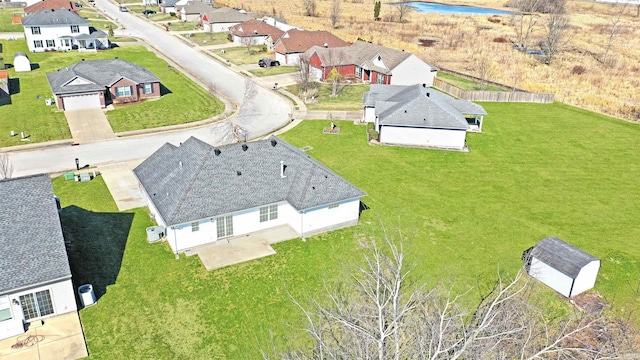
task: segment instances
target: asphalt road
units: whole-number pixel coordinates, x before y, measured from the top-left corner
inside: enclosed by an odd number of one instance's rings
[[[238,104],[241,108],[237,115],[230,120],[246,133],[246,138],[250,139],[268,134],[287,124],[292,111],[290,102],[277,95],[270,90],[254,85],[245,78],[179,40],[169,33],[143,20],[132,14],[119,12],[118,7],[107,0],[96,0],[95,6],[119,21],[126,29],[116,31],[116,35],[134,36],[143,40],[186,69],[208,87],[213,87]],[[67,145],[30,150],[10,152],[9,158],[13,167],[13,177],[42,173],[60,172],[75,168],[75,158],[79,159],[81,166],[87,164],[91,166],[113,162],[119,162],[146,158],[166,142],[176,145],[192,136],[212,144],[224,144],[233,140],[228,122],[197,128],[121,138],[96,143],[71,146]]]

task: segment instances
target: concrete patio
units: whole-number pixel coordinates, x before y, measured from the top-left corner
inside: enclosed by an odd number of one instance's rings
[[[27,332],[19,336],[6,339],[0,341],[0,359],[15,360],[69,360],[82,358],[88,356],[87,348],[85,342],[83,332],[77,312],[73,312],[44,320],[44,324],[40,321],[35,321],[31,323]],[[14,346],[19,342],[25,341],[23,346]]]
[[[269,245],[279,242],[298,238],[299,236],[292,228],[287,225],[283,225],[278,227],[251,234],[220,240],[214,243],[204,245],[185,251],[186,256],[198,255],[201,261],[207,270],[212,270],[256,259],[272,255],[277,252]]]

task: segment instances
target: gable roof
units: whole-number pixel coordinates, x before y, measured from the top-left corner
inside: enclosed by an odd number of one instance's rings
[[[190,1],[177,9],[186,14],[201,14],[214,9],[216,8],[213,5],[199,1]]]
[[[0,259],[0,294],[26,287],[66,278],[70,278],[71,274],[59,217],[50,178],[47,174],[0,180],[0,203],[2,207],[0,214],[0,248],[2,252]]]
[[[87,25],[88,21],[75,13],[67,9],[61,9],[59,10],[42,10],[32,14],[30,14],[21,19],[22,26],[41,26],[64,25]]]
[[[534,257],[564,274],[572,278],[576,278],[583,267],[593,261],[599,261],[599,259],[571,245],[556,237],[546,237],[535,245],[529,256]]]
[[[60,94],[91,91],[101,91],[123,78],[128,79],[138,84],[142,83],[159,82],[161,81],[147,69],[137,65],[121,59],[113,59],[109,60],[101,60],[81,61],[72,65],[54,72],[47,73],[47,78],[54,94]],[[71,83],[76,79],[83,79],[82,84],[78,83]]]
[[[283,54],[290,53],[302,53],[314,46],[329,47],[344,47],[350,44],[327,31],[311,31],[292,29],[285,32],[279,39],[274,48],[275,52]]]
[[[209,11],[205,13],[206,21],[211,24],[214,23],[238,23],[246,21],[251,19],[251,16],[234,9],[227,7],[221,7]]]
[[[323,66],[356,65],[368,70],[372,70],[384,74],[391,74],[393,69],[413,54],[403,51],[398,50],[361,41],[357,41],[350,46],[339,48],[326,48],[317,46],[312,48],[307,51],[307,56],[311,57],[316,52]],[[379,64],[385,64],[381,67]],[[429,65],[433,70],[433,66]]]
[[[272,135],[271,139],[229,145],[217,148],[192,137],[177,147],[167,143],[133,170],[156,208],[168,226],[195,221],[279,202],[286,201],[299,211],[367,195],[353,185],[297,148]],[[285,178],[280,177],[282,160],[285,167]]]
[[[55,10],[66,9],[70,10],[75,13],[77,13],[77,10],[75,6],[74,1],[66,0],[42,0],[31,5],[24,8],[24,13],[29,14],[34,13],[43,10]]]
[[[251,19],[240,24],[234,25],[228,30],[233,34],[240,37],[263,36],[270,36],[275,41],[279,39],[285,32],[261,20]]]
[[[418,84],[409,86],[372,84],[369,91],[363,95],[364,106],[374,106],[379,125],[390,125],[463,130],[467,130],[469,127],[464,115],[486,115],[486,111],[479,105],[465,100],[459,100],[429,87]]]

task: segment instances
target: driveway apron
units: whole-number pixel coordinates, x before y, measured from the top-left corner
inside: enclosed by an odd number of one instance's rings
[[[116,138],[116,137],[104,113],[101,109],[84,109],[82,110],[65,111],[65,116],[67,120],[74,142],[79,144],[96,142]]]

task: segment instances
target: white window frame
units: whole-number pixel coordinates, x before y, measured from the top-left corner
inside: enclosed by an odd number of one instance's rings
[[[132,96],[132,87],[130,86],[120,86],[115,88],[116,91],[115,92],[116,97],[127,97]],[[128,96],[127,94],[128,91]]]
[[[143,86],[143,94],[149,94],[153,93],[153,83],[144,83]]]
[[[55,47],[55,40],[46,40],[47,47]]]
[[[363,69],[361,67],[357,66],[355,68],[355,73],[354,71],[355,76],[359,77],[360,78],[362,77]]]
[[[379,73],[377,73],[376,78],[376,83],[379,84],[385,84],[386,79],[386,75]]]
[[[39,26],[35,26],[37,27],[31,27],[32,36],[33,35],[39,35],[41,34],[41,30]]]
[[[233,215],[227,215],[229,216],[224,216],[216,218],[217,236],[218,239],[226,237],[233,236]]]
[[[20,302],[25,320],[29,321],[51,315],[55,314],[55,308],[51,294],[50,289],[45,289],[36,292],[24,294],[19,296]],[[42,298],[38,299],[40,294],[47,295],[46,299]]]
[[[34,48],[43,48],[43,44],[42,40],[34,40]]]
[[[71,29],[71,33],[80,33],[79,26],[80,25],[71,25],[70,27]]]
[[[13,317],[11,307],[11,301],[9,297],[9,295],[4,295],[0,296],[0,322],[8,320],[11,320]],[[1,315],[2,313],[7,314],[8,314],[8,317],[4,316],[6,315]]]
[[[328,209],[332,209],[337,208],[339,207],[339,203],[337,202],[335,203],[333,203],[328,205]]]
[[[278,206],[278,204],[271,205],[260,207],[260,223],[265,222],[277,219],[278,217]]]
[[[198,232],[199,230],[199,222],[194,222],[192,223],[191,224],[191,231],[194,232]]]

